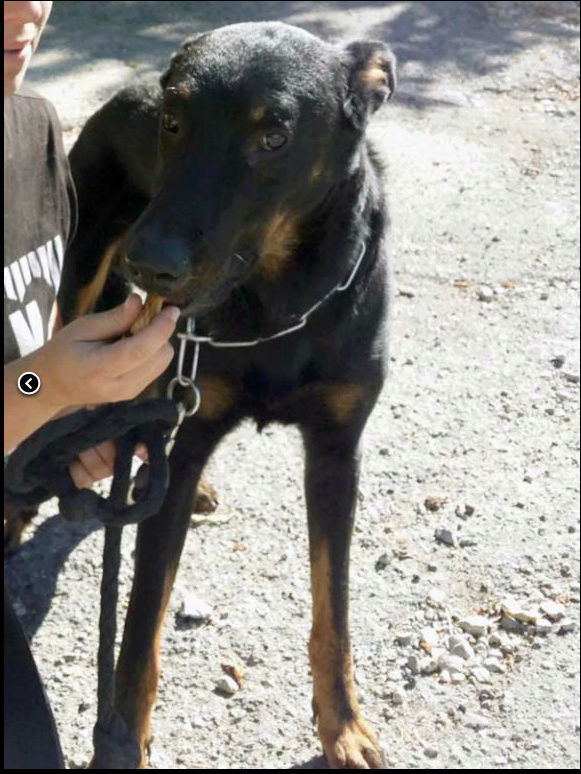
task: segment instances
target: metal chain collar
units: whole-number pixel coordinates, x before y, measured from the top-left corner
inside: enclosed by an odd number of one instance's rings
[[[250,347],[285,336],[303,328],[312,314],[336,292],[342,292],[348,289],[352,283],[360,266],[366,251],[366,245],[363,241],[358,258],[346,280],[338,284],[304,313],[297,323],[270,336],[247,341],[222,341],[216,340],[210,336],[204,336],[195,333],[195,318],[187,317],[186,331],[177,334],[180,341],[176,374],[169,383],[166,392],[167,398],[174,399],[175,388],[178,386],[191,391],[193,399],[192,405],[188,408],[182,400],[177,403],[179,415],[178,420],[166,444],[166,454],[169,455],[173,447],[179,429],[185,418],[192,416],[199,410],[201,399],[201,394],[195,383],[199,361],[200,344],[207,344],[217,348],[240,347]],[[184,374],[185,355],[188,342],[193,342],[195,346],[192,363],[189,376]]]

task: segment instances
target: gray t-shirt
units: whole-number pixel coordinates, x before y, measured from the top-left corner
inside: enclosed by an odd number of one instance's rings
[[[52,104],[25,86],[18,93],[4,100],[4,363],[10,362],[40,347],[50,338],[57,316],[56,296],[60,282],[65,247],[71,235],[71,225],[76,208],[73,184],[63,146],[60,125]]]

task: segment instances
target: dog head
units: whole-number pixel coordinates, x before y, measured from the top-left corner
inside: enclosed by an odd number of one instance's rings
[[[306,219],[358,164],[359,152],[368,118],[395,90],[395,58],[383,43],[358,41],[342,46],[330,45],[303,30],[280,23],[248,23],[224,27],[186,40],[161,78],[163,92],[155,189],[151,202],[126,236],[127,275],[144,289],[164,296],[190,314],[201,314],[222,302],[233,288],[255,272],[272,281],[286,270],[303,238]]]

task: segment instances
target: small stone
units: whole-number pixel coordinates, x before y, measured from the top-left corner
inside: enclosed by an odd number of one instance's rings
[[[395,643],[400,646],[406,647],[412,644],[414,636],[411,632],[400,632],[395,635]]]
[[[450,673],[446,670],[442,670],[439,677],[439,682],[444,684],[448,684],[451,683],[451,678]]]
[[[505,631],[510,632],[517,633],[521,634],[525,632],[526,626],[521,622],[507,616],[503,616],[501,620],[500,625]]]
[[[452,654],[466,660],[474,658],[475,654],[473,649],[468,641],[464,638],[454,638],[458,640],[450,649]]]
[[[477,290],[477,297],[479,301],[486,302],[491,302],[494,298],[494,291],[492,287],[485,285],[480,285]]]
[[[438,755],[438,751],[436,749],[432,748],[425,748],[424,751],[424,755],[429,758],[431,759],[435,759]]]
[[[438,671],[438,663],[436,659],[432,658],[423,659],[420,663],[420,669],[421,673],[425,675],[429,675],[433,674]]]
[[[501,660],[503,659],[503,654],[501,650],[499,649],[493,649],[489,650],[488,655],[491,658],[495,658]]]
[[[485,728],[489,726],[489,721],[483,716],[471,713],[467,713],[463,719],[464,725],[470,728],[478,730],[478,729]]]
[[[483,667],[476,667],[471,670],[471,675],[477,682],[487,684],[491,682],[491,677],[489,671]]]
[[[535,633],[538,634],[545,635],[551,633],[553,626],[551,622],[546,618],[541,618],[536,621],[535,627]]]
[[[178,614],[183,619],[194,621],[207,621],[211,619],[212,613],[212,607],[202,599],[194,595],[189,593],[184,596],[181,608]]]
[[[459,540],[459,545],[461,548],[472,547],[477,545],[477,541],[471,538],[463,538]]]
[[[424,507],[431,512],[435,512],[441,509],[447,502],[447,498],[440,497],[434,496],[426,496],[424,503]]]
[[[503,674],[507,671],[503,664],[494,658],[487,658],[484,662],[484,666],[489,672],[499,674]]]
[[[575,627],[575,623],[572,619],[564,618],[560,623],[559,634],[562,635],[570,633],[574,631]]]
[[[395,687],[390,693],[389,696],[391,703],[395,706],[399,706],[403,704],[405,699],[405,695],[403,689],[399,687]]]
[[[438,645],[439,638],[437,633],[434,629],[430,628],[425,628],[421,630],[420,639],[420,646],[429,653],[432,649]]]
[[[566,359],[564,355],[556,355],[555,357],[551,359],[551,363],[556,369],[560,369],[564,364]]]
[[[506,598],[500,602],[500,608],[503,614],[508,617],[526,623],[535,623],[538,617],[538,613],[533,609],[525,609],[522,604],[511,598]]]
[[[451,675],[451,678],[452,684],[458,684],[463,683],[466,679],[466,677],[464,673],[458,672],[456,672]]]
[[[567,372],[563,372],[563,376],[567,382],[575,384],[578,384],[580,380],[580,375],[575,373]]]
[[[450,529],[444,528],[440,528],[435,530],[435,537],[436,541],[452,547],[456,547],[456,542],[455,538],[453,534]]]
[[[376,572],[379,572],[385,570],[391,562],[391,557],[387,553],[383,553],[377,560],[375,564],[375,568]]]
[[[446,592],[440,589],[436,588],[432,588],[429,592],[426,601],[428,604],[434,607],[440,608],[444,607],[445,602],[447,597]]]
[[[225,675],[218,680],[214,689],[218,692],[227,695],[233,695],[239,691],[239,685],[232,677]]]
[[[482,616],[470,616],[459,621],[460,628],[477,637],[485,635],[487,633],[490,623],[488,619]]]
[[[464,661],[461,657],[448,654],[446,654],[438,660],[438,665],[441,670],[445,670],[451,674],[451,675],[457,672],[462,672],[464,667]]]
[[[416,655],[413,654],[408,657],[407,664],[408,668],[410,669],[411,673],[415,675],[419,674],[420,670],[420,658]]]
[[[416,294],[414,290],[410,288],[401,286],[399,287],[398,288],[398,295],[404,297],[410,298],[414,298]]]
[[[540,607],[541,611],[552,621],[557,621],[564,617],[565,613],[565,607],[561,604],[549,599],[546,599],[541,602]]]

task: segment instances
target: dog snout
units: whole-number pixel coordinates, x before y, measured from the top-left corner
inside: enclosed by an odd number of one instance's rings
[[[153,291],[165,296],[170,295],[181,288],[187,281],[190,273],[189,261],[186,252],[180,244],[171,240],[160,241],[136,237],[126,249],[126,268],[130,279],[138,285],[149,291]]]

